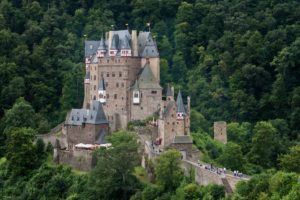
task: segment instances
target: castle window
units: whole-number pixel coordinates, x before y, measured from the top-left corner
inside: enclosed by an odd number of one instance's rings
[[[174,129],[172,129],[172,132],[174,132]]]
[[[122,77],[122,72],[119,72],[119,77]]]
[[[94,75],[94,80],[96,80],[96,75]]]
[[[124,100],[124,97],[122,97],[122,100]]]
[[[157,94],[157,91],[153,91],[155,90],[151,91],[151,94]]]
[[[94,95],[93,100],[96,100],[96,96],[95,97]]]
[[[124,89],[124,83],[121,83],[121,84]]]
[[[115,77],[115,73],[113,71],[112,73],[112,77]]]
[[[106,87],[108,87],[108,82],[105,83]]]
[[[109,73],[108,71],[106,76],[109,77]]]
[[[96,85],[94,85],[94,90],[96,90]]]
[[[141,110],[143,110],[143,107],[141,107]]]
[[[106,98],[108,99],[109,98],[109,94],[106,94]]]
[[[172,122],[172,125],[175,125],[175,122]]]
[[[109,63],[109,59],[107,59],[107,63]]]
[[[117,107],[117,104],[115,104],[115,107]]]
[[[143,93],[141,93],[140,96],[141,99],[143,97]]]
[[[114,94],[114,99],[117,99],[117,94]]]
[[[117,81],[116,86],[117,87],[119,87],[119,83]]]
[[[171,117],[174,117],[174,114],[172,114]]]
[[[104,74],[102,71],[101,74],[102,79]]]

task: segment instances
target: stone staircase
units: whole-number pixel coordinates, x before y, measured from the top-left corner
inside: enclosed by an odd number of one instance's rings
[[[223,184],[225,188],[226,193],[230,195],[233,195],[233,191],[227,179],[225,178],[221,178]]]

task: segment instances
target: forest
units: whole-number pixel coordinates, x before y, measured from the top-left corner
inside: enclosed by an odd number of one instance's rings
[[[300,198],[300,47],[300,2],[295,0],[185,0],[52,0],[0,0],[0,199],[110,199],[153,200],[173,199],[280,200],[295,200]],[[223,187],[212,185],[206,187],[195,184],[195,180],[183,176],[179,166],[180,157],[176,151],[167,151],[153,167],[154,180],[150,182],[144,178],[143,170],[138,167],[138,148],[133,135],[120,131],[109,138],[115,146],[113,150],[97,152],[99,158],[115,158],[99,162],[91,173],[82,173],[65,166],[55,166],[51,161],[52,146],[39,141],[34,143],[36,135],[48,133],[51,128],[64,121],[67,112],[72,108],[81,108],[83,99],[84,59],[84,40],[99,40],[104,32],[114,29],[132,29],[145,31],[150,30],[146,23],[150,23],[151,32],[155,37],[160,52],[161,80],[163,87],[168,83],[174,84],[176,89],[182,89],[184,96],[191,95],[191,129],[195,147],[202,152],[204,161],[233,170],[239,170],[254,177],[250,181],[238,184],[235,194],[231,197],[225,195]],[[227,121],[228,143],[224,145],[213,140],[212,123],[219,120]],[[122,163],[122,158],[128,158],[128,163]],[[123,174],[123,181],[118,176],[119,172]]]

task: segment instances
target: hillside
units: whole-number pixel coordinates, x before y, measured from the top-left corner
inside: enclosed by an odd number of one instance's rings
[[[223,189],[217,186],[201,187],[182,177],[179,171],[177,182],[171,182],[172,187],[164,187],[165,182],[159,178],[150,184],[137,181],[136,176],[132,176],[136,164],[135,160],[127,166],[132,173],[128,174],[128,182],[123,182],[113,176],[103,178],[112,171],[107,170],[107,174],[100,172],[100,166],[91,174],[79,174],[66,167],[51,166],[50,158],[51,146],[40,143],[32,144],[36,134],[44,134],[64,120],[67,112],[72,108],[80,108],[83,102],[84,56],[84,40],[99,40],[105,32],[113,29],[150,30],[155,37],[160,53],[161,81],[164,87],[169,83],[174,83],[176,91],[183,88],[183,96],[191,96],[191,128],[195,148],[201,150],[203,161],[234,170],[238,170],[256,177],[248,183],[240,184],[233,199],[299,199],[300,147],[300,2],[293,0],[257,0],[233,1],[219,0],[214,1],[202,0],[162,0],[158,1],[148,0],[47,0],[41,1],[1,0],[0,5],[0,190],[5,199],[35,199],[35,195],[42,199],[80,199],[84,196],[91,199],[98,199],[97,195],[107,199],[151,199],[225,199]],[[212,140],[212,123],[219,120],[227,121],[228,143],[224,145]],[[125,133],[114,140],[117,144],[132,144],[131,137]],[[108,187],[100,191],[91,182],[96,181],[96,185],[119,183],[112,189]],[[39,183],[45,183],[47,179],[51,180],[42,192],[37,192]],[[109,152],[118,159],[109,164],[118,165],[122,157],[116,152]],[[97,182],[93,177],[98,175],[106,180]],[[177,159],[176,154],[171,152],[169,158]],[[136,153],[137,149],[131,148],[132,154]],[[114,196],[118,191],[124,195]],[[120,145],[120,150],[129,150]],[[101,196],[106,192],[112,196]]]

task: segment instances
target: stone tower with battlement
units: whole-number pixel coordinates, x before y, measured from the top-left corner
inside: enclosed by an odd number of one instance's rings
[[[227,143],[227,125],[225,121],[216,121],[218,122],[214,122],[214,139],[221,142],[225,144]]]
[[[138,32],[134,30],[130,32],[127,30],[120,30],[118,31],[109,31],[106,36],[99,41],[85,41],[85,64],[86,68],[85,87],[85,95],[83,107],[89,109],[92,100],[98,100],[103,104],[103,108],[110,125],[111,130],[123,129],[127,127],[127,123],[131,120],[142,120],[152,115],[158,111],[160,107],[162,96],[162,89],[159,83],[160,79],[160,62],[158,50],[155,42],[150,32]]]

